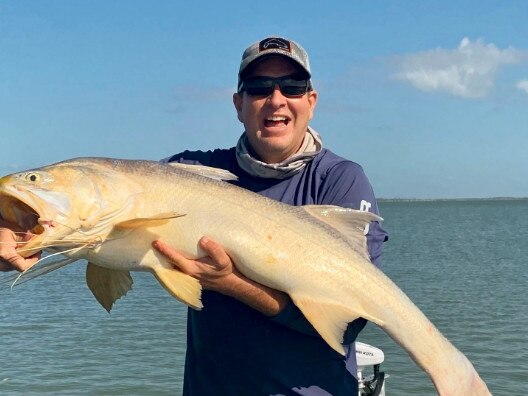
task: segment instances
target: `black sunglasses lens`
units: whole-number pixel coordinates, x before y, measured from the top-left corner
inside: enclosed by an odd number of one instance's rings
[[[244,88],[248,94],[248,95],[253,96],[270,96],[273,91],[273,87],[271,86],[254,86],[244,85]]]
[[[281,81],[280,86],[281,92],[286,96],[300,96],[304,95],[307,91],[307,80],[295,80],[290,78],[285,80]]]
[[[275,84],[279,84],[281,92],[286,96],[303,96],[307,91],[308,84],[307,80],[296,80],[290,77],[273,79],[274,78],[260,77],[246,79],[243,83],[242,88],[251,96],[268,96],[272,94]]]
[[[256,77],[244,80],[243,84],[243,88],[249,95],[254,96],[267,96],[271,94],[273,90],[273,80],[268,78]]]

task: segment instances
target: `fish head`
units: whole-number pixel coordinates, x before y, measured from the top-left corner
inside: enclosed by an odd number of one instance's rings
[[[79,246],[88,243],[110,232],[113,225],[111,221],[113,215],[130,207],[130,191],[115,180],[117,174],[108,171],[97,162],[71,160],[45,167],[8,175],[0,179],[0,217],[16,226],[20,232],[29,232],[34,235],[19,253],[26,257],[46,247],[53,251],[55,246],[75,246],[74,240]]]

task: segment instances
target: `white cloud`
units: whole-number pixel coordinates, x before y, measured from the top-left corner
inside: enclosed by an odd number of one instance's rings
[[[500,49],[493,44],[487,44],[482,40],[472,41],[464,37],[457,49],[445,49],[441,48],[398,57],[396,60],[401,71],[395,75],[399,79],[407,81],[420,90],[432,92],[437,91],[449,92],[453,95],[468,98],[484,98],[494,85],[494,80],[497,72],[502,65],[520,63],[527,58],[527,51],[518,50],[510,47],[506,49]]]
[[[516,85],[516,86],[519,90],[523,91],[528,94],[528,80],[520,80]]]

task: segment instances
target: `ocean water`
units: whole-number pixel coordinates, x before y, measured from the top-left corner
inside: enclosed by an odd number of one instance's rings
[[[382,268],[432,321],[449,340],[469,358],[494,395],[522,396],[528,393],[528,200],[469,200],[465,201],[385,202],[379,205],[391,238],[386,244]],[[381,348],[385,354],[385,362],[381,367],[391,376],[387,381],[388,395],[436,395],[434,387],[427,377],[387,335],[370,323],[358,339]]]
[[[471,201],[380,202],[385,227],[390,233],[383,260],[383,270],[398,284],[449,339],[468,356],[494,395],[528,395],[528,278],[526,265],[528,257],[528,200],[476,200]],[[9,284],[0,284],[0,395],[177,395],[181,393],[185,342],[185,307],[170,297],[148,273],[134,273],[134,290],[117,302],[110,315],[94,300],[84,281],[85,263],[79,262],[10,290]],[[388,374],[387,395],[436,395],[434,389],[427,377],[394,342],[374,325],[369,324],[359,339],[381,348],[386,356],[381,369]],[[0,273],[0,283],[8,275]]]

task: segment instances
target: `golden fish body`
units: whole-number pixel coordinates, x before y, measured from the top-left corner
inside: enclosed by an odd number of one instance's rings
[[[65,256],[88,259],[87,282],[98,301],[107,309],[131,288],[132,281],[128,271],[150,271],[172,295],[195,309],[201,309],[199,282],[178,271],[150,246],[152,241],[161,238],[192,259],[206,255],[198,246],[198,241],[204,234],[221,244],[243,274],[257,282],[287,293],[326,342],[339,353],[343,353],[342,338],[347,323],[361,316],[383,328],[431,378],[440,395],[489,395],[487,388],[467,358],[450,343],[396,285],[369,261],[363,229],[371,221],[379,221],[377,215],[333,206],[315,206],[293,207],[264,197],[219,180],[233,178],[227,171],[199,166],[113,159],[84,158],[71,160],[38,169],[7,176],[0,180],[0,213],[2,217],[37,233],[24,250],[29,254],[46,247],[53,252],[67,251]]]

